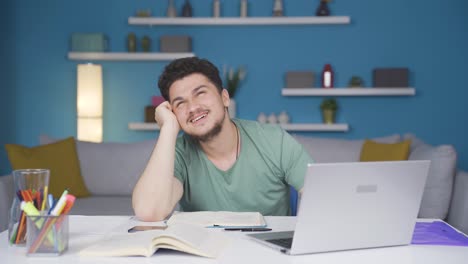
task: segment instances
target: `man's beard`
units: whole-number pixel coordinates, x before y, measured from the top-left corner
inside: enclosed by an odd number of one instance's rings
[[[224,120],[225,120],[225,114],[223,114],[222,119],[215,123],[213,128],[209,131],[202,135],[195,135],[186,133],[191,137],[191,138],[200,142],[207,142],[211,140],[211,139],[215,137],[221,132]]]

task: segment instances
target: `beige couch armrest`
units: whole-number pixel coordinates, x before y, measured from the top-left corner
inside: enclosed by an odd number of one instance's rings
[[[0,231],[6,230],[8,227],[9,212],[13,198],[14,190],[13,182],[13,178],[10,174],[6,176],[0,176]]]
[[[459,170],[455,177],[453,192],[449,214],[447,220],[447,222],[458,229],[468,235],[468,172]]]

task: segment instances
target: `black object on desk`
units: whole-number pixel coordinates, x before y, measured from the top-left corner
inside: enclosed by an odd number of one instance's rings
[[[269,228],[226,228],[223,230],[228,231],[234,231],[251,232],[257,232],[266,231],[270,231],[273,229]]]

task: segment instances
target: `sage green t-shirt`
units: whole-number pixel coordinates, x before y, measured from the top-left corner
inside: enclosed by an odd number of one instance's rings
[[[185,135],[178,138],[176,145],[175,176],[182,182],[184,194],[179,203],[183,211],[257,211],[265,215],[290,215],[290,185],[299,191],[302,187],[307,166],[312,160],[302,146],[278,125],[261,124],[257,122],[237,119],[233,119],[240,132],[241,144],[238,160],[229,170],[223,171],[217,168],[207,157],[196,141]]]

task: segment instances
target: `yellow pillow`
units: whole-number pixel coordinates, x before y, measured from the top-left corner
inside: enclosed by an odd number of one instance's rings
[[[5,145],[11,165],[14,170],[32,168],[42,168],[50,170],[49,187],[49,193],[53,194],[55,198],[59,197],[65,189],[68,189],[70,194],[80,197],[85,197],[91,195],[86,187],[83,179],[81,175],[80,166],[77,154],[74,137],[69,138],[49,144],[30,148],[24,146],[13,144],[7,144]]]
[[[408,159],[411,141],[407,140],[402,142],[390,144],[386,143],[380,143],[370,140],[365,140],[361,152],[360,161],[391,161],[406,160]]]

